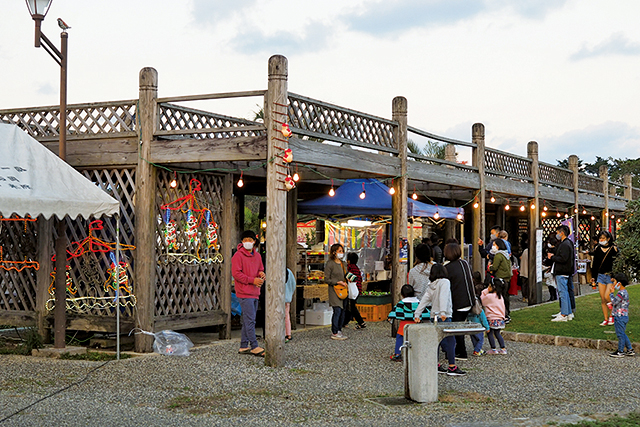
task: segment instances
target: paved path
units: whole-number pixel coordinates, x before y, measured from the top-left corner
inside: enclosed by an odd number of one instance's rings
[[[440,401],[432,404],[384,405],[377,399],[387,397],[387,403],[401,403],[403,392],[402,364],[388,360],[395,340],[389,336],[389,324],[381,321],[360,332],[349,328],[345,333],[350,339],[343,342],[330,340],[328,327],[294,332],[294,340],[286,345],[286,368],[278,369],[265,367],[261,358],[237,354],[238,342],[220,342],[194,349],[191,356],[183,358],[153,355],[107,363],[43,359],[0,355],[0,420],[40,399],[44,400],[0,424],[6,426],[52,425],[62,426],[106,425],[111,426],[134,425],[299,425],[388,426],[409,425],[446,426],[537,425],[566,416],[640,409],[640,358],[611,359],[604,351],[507,342],[509,354],[473,358],[459,365],[469,373],[466,377],[439,376]],[[79,383],[51,397],[47,396],[78,381]],[[626,396],[621,405],[617,396]]]

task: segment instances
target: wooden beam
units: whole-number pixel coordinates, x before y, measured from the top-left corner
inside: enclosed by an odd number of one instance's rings
[[[295,162],[309,165],[330,167],[338,169],[342,169],[381,176],[385,176],[389,177],[396,176],[400,166],[400,161],[397,157],[386,154],[377,154],[353,149],[347,146],[338,146],[316,142],[291,138],[289,141],[289,147],[293,152]]]
[[[149,160],[154,163],[164,164],[202,162],[231,161],[266,161],[267,155],[266,136],[253,136],[249,137],[221,138],[201,139],[156,140],[152,140]]]
[[[466,188],[479,189],[480,187],[479,177],[477,173],[472,173],[459,169],[453,169],[442,166],[408,160],[407,164],[408,176],[411,180],[445,184]]]
[[[116,332],[117,328],[115,315],[111,316],[92,315],[84,314],[79,314],[67,313],[66,326],[67,330],[90,331],[112,333]],[[135,323],[132,318],[120,318],[120,326],[121,330],[128,331],[135,327]],[[46,320],[51,321],[53,317],[49,316]]]
[[[34,311],[26,311],[4,310],[0,310],[0,324],[6,325],[10,325],[18,327],[29,327],[36,326],[37,318],[37,313]]]
[[[71,140],[67,141],[67,163],[74,167],[83,167],[94,166],[99,167],[136,165],[138,161],[138,137],[132,137],[130,138],[107,138],[84,140]],[[51,151],[57,154],[58,150],[58,141],[54,142],[43,142],[42,144]]]
[[[208,312],[192,313],[179,315],[159,316],[154,319],[154,330],[158,331],[166,329],[176,330],[185,329],[189,329],[208,326],[219,325],[226,325],[227,315],[223,310],[213,310]]]
[[[486,183],[486,191],[492,191],[495,193],[501,193],[517,197],[530,198],[534,197],[534,185],[530,182],[522,182],[511,179],[488,175],[485,177]]]

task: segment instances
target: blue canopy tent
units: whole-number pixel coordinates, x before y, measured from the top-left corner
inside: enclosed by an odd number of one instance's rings
[[[336,189],[333,197],[328,195],[309,201],[298,203],[298,213],[304,214],[331,215],[373,215],[388,216],[392,214],[392,196],[389,192],[389,188],[376,179],[350,179]],[[459,214],[464,215],[464,208],[437,206],[424,203],[408,198],[407,212],[409,217],[433,217],[437,212],[440,218],[449,219],[458,219]],[[361,200],[360,195],[365,190],[365,198]]]

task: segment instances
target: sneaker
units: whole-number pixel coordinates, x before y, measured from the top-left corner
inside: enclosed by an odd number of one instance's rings
[[[615,321],[614,323],[614,319],[611,315],[608,320],[609,325],[614,325]]]
[[[609,325],[608,320],[605,320],[598,325],[600,326],[607,326]]]
[[[395,354],[390,357],[390,359],[391,361],[400,362],[402,361],[402,356],[399,354]]]
[[[553,314],[552,317],[557,317],[562,315],[562,313],[560,312]]]
[[[463,356],[455,355],[455,358],[458,360],[466,361],[468,360],[468,356]]]
[[[566,322],[569,320],[569,316],[565,316],[562,315],[555,317],[550,321],[555,322]]]
[[[499,354],[498,350],[494,349],[490,349],[486,354],[492,355],[497,354]]]
[[[446,374],[450,376],[462,376],[466,375],[466,372],[461,370],[458,366],[453,366],[455,367],[449,367],[447,370]]]
[[[331,339],[338,340],[345,340],[348,338],[344,336],[343,335],[341,331],[340,331],[336,334],[332,334]]]
[[[447,368],[444,367],[440,364],[438,364],[438,373],[441,374],[446,374],[447,372]]]
[[[573,320],[575,316],[574,313],[572,313],[568,315],[568,320]]]
[[[621,358],[625,356],[625,353],[617,350],[609,354],[610,357],[619,358]]]
[[[625,352],[624,353],[625,356],[635,356],[635,353],[633,349],[629,350]]]
[[[364,329],[366,328],[366,324],[364,322],[361,324],[359,324],[355,326],[355,329]]]
[[[488,353],[485,350],[481,349],[481,350],[473,352],[473,356],[478,356],[478,357],[486,355]]]
[[[505,318],[505,324],[509,324],[511,321],[510,315],[509,317],[508,314]]]
[[[497,354],[506,355],[507,355],[507,349],[505,348],[501,348],[503,349],[497,350]]]

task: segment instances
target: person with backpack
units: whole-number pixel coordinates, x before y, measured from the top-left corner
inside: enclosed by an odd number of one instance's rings
[[[432,261],[432,255],[431,248],[426,244],[419,244],[415,250],[415,256],[418,263],[409,271],[408,280],[408,284],[412,286],[414,290],[416,298],[421,299],[429,283],[429,279],[430,271],[435,262]]]

